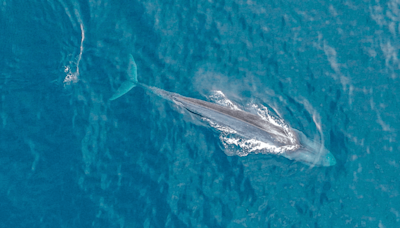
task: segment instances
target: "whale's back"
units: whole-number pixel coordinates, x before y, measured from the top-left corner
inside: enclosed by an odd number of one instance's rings
[[[215,112],[226,117],[233,118],[240,122],[250,125],[267,134],[277,142],[283,145],[290,145],[299,144],[295,133],[289,129],[285,129],[281,126],[271,123],[263,119],[259,116],[251,113],[240,110],[232,109],[227,107],[197,99],[180,96],[174,99],[183,103],[184,107],[190,111],[197,114],[208,118],[213,116]]]

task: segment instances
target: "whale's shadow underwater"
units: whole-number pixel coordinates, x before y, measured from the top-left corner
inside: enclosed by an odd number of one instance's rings
[[[271,122],[258,115],[248,112],[197,99],[182,96],[178,94],[169,92],[153,87],[148,86],[137,81],[137,67],[132,55],[129,55],[128,80],[127,78],[109,100],[115,100],[137,86],[172,102],[193,114],[215,126],[225,126],[233,133],[246,140],[255,140],[267,146],[263,148],[269,153],[281,155],[289,159],[301,162],[311,166],[332,166],[337,163],[334,157],[322,144],[310,140],[300,131]]]

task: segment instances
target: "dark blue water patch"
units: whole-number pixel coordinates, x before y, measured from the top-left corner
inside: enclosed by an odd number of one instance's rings
[[[38,220],[40,220],[40,224],[47,226],[51,226],[51,224],[68,224],[72,226],[76,225],[80,226],[90,224],[85,220],[79,219],[92,217],[89,212],[93,210],[93,206],[86,197],[82,194],[77,185],[71,185],[71,180],[76,178],[76,175],[71,175],[70,169],[65,166],[71,162],[64,158],[63,162],[57,162],[41,159],[35,170],[31,170],[31,166],[33,159],[26,159],[19,157],[18,160],[10,158],[8,163],[2,165],[3,169],[7,170],[7,197],[3,200],[5,208],[9,208],[6,213],[2,213],[3,216],[8,216],[3,218],[3,225],[8,226],[13,225],[16,221],[20,221],[18,226],[26,226],[39,227]],[[78,208],[85,208],[82,212]]]

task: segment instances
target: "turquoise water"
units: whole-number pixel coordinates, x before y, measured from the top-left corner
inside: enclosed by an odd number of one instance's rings
[[[0,227],[398,227],[400,223],[399,84],[400,14],[398,1],[343,1],[339,2],[263,1],[40,1],[2,0],[0,6],[1,131],[0,136]],[[237,105],[258,104],[268,108],[292,127],[301,131],[309,137],[319,139],[337,160],[336,166],[312,167],[275,155],[250,153],[246,156],[228,156],[222,149],[220,138],[215,130],[196,124],[192,117],[172,104],[139,88],[112,102],[108,100],[126,77],[129,52],[133,55],[138,66],[138,78],[142,83],[189,97],[208,100],[213,91],[221,91]]]

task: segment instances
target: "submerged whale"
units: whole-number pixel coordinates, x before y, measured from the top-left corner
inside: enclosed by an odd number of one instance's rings
[[[286,148],[277,154],[292,160],[298,161],[313,166],[332,166],[336,164],[334,156],[322,145],[317,142],[310,141],[302,132],[291,128],[288,129],[278,125],[269,122],[257,115],[240,110],[233,109],[213,103],[197,99],[181,96],[181,95],[163,90],[140,83],[137,79],[137,66],[131,54],[129,57],[128,80],[124,81],[118,89],[109,100],[114,100],[122,96],[136,86],[141,87],[146,90],[163,98],[173,102],[193,114],[202,118],[205,118],[221,126],[226,126],[234,130],[235,134],[246,139],[254,139],[278,148]]]

